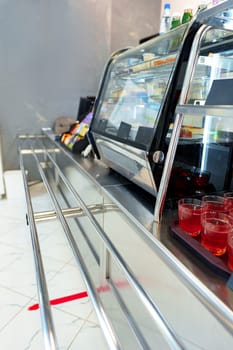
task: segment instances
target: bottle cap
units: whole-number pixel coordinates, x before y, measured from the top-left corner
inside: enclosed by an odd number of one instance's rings
[[[164,9],[170,9],[171,7],[170,3],[165,3],[164,5]]]
[[[192,14],[192,9],[190,8],[186,8],[188,9],[184,9],[184,13],[188,13]]]

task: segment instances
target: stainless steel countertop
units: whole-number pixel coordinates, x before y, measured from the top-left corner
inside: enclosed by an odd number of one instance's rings
[[[62,148],[65,153],[82,167],[89,175],[96,182],[129,213],[153,235],[153,215],[155,202],[155,198],[138,187],[114,171],[110,169],[101,161],[92,157],[85,158],[80,155],[74,154],[60,144],[60,142],[56,142],[59,148]],[[233,311],[233,291],[226,285],[228,278],[221,275],[211,269],[206,263],[202,261],[196,256],[185,246],[170,235],[169,228],[171,221],[177,219],[177,210],[167,209],[165,208],[163,212],[162,221],[156,238],[177,258],[208,288],[223,302]],[[54,139],[54,136],[50,135],[51,139]]]

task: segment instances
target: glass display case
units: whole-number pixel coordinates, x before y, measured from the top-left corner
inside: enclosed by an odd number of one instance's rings
[[[191,22],[136,47],[114,55],[107,66],[96,103],[90,131],[98,156],[110,167],[152,194],[157,196],[171,140],[171,134],[180,131],[176,142],[174,142],[172,151],[176,156],[169,188],[171,196],[182,195],[191,187],[194,193],[199,190],[195,188],[195,178],[200,174],[206,174],[207,182],[206,191],[220,191],[230,186],[230,170],[232,166],[232,124],[231,110],[233,113],[231,93],[233,85],[233,28],[231,15],[233,6],[233,1],[227,1],[215,7],[202,12]],[[174,130],[174,124],[177,113],[183,117],[180,129]],[[178,109],[185,105],[189,106],[185,111]],[[221,175],[217,174],[220,168],[218,164],[222,164]],[[182,179],[183,168],[187,172]],[[181,184],[181,191],[179,192],[179,180]]]
[[[167,37],[161,37],[151,43],[143,45],[139,48],[128,50],[117,58],[112,64],[109,70],[106,83],[102,93],[102,98],[97,109],[96,117],[93,123],[93,129],[100,131],[112,138],[123,141],[132,145],[136,144],[143,149],[148,149],[153,137],[153,129],[157,126],[159,111],[163,101],[165,93],[174,70],[178,49],[183,37],[185,28],[181,27]],[[147,138],[143,137],[142,127],[147,134]]]
[[[186,86],[186,95],[183,101],[176,107],[176,113],[182,116],[181,132],[179,137],[173,167],[171,174],[169,189],[169,197],[197,196],[201,196],[207,193],[220,193],[232,189],[233,159],[233,97],[232,93],[233,89],[233,36],[231,31],[211,27],[207,27],[196,40],[199,42],[197,51],[190,59],[194,63],[191,70],[186,74],[191,76]],[[170,125],[170,131],[167,136],[170,141],[171,130],[174,125]]]
[[[157,185],[154,179],[153,170],[153,151],[156,147],[154,143],[158,144],[163,135],[155,135],[155,131],[168,127],[169,123],[169,118],[174,112],[167,111],[168,100],[177,99],[178,93],[177,74],[180,69],[178,64],[181,44],[188,26],[183,26],[167,35],[163,35],[135,48],[127,50],[112,59],[107,67],[94,113],[94,117],[91,126],[91,134],[95,141],[96,147],[100,156],[109,166],[155,195],[157,191]]]

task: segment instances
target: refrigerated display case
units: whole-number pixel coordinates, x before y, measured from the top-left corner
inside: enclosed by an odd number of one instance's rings
[[[178,89],[177,78],[180,67],[177,63],[179,59],[181,44],[188,26],[182,26],[168,35],[160,36],[153,40],[136,48],[127,50],[112,60],[104,77],[104,82],[97,100],[91,132],[101,159],[105,160],[108,165],[153,194],[157,193],[157,186],[153,173],[153,150],[157,149],[164,135],[163,130],[168,127],[174,109],[170,110],[170,105],[174,106],[179,93]],[[167,105],[168,100],[175,103]],[[156,136],[156,130],[160,130]]]
[[[132,49],[127,50],[113,59],[107,67],[97,100],[90,132],[99,157],[109,166],[156,197],[163,174],[171,140],[173,148],[171,152],[176,154],[168,193],[174,197],[205,192],[221,191],[230,188],[232,180],[232,149],[233,131],[231,114],[233,101],[231,93],[233,78],[233,40],[232,1],[228,1],[217,6],[202,12],[191,22],[181,26]],[[200,189],[194,181],[199,175],[206,174],[206,185]],[[182,121],[174,131],[175,120],[178,114],[182,114]],[[173,143],[171,135],[179,132],[178,138]],[[186,110],[179,111],[180,106],[187,106]]]

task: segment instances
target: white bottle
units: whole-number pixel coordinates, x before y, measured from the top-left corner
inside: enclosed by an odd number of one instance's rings
[[[164,6],[163,14],[161,19],[160,28],[160,34],[166,33],[170,30],[171,24],[171,14],[170,12],[171,8],[170,3],[165,3]]]

